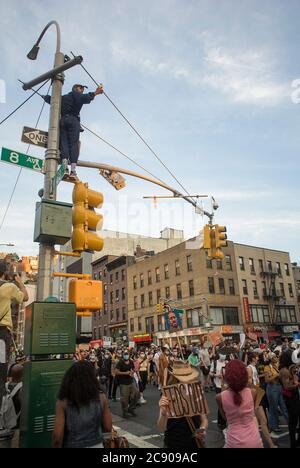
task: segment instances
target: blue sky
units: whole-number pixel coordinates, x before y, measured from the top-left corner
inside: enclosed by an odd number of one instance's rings
[[[299,31],[300,5],[298,1],[223,1],[219,0],[175,1],[85,1],[0,1],[1,8],[0,27],[0,79],[6,83],[6,103],[0,103],[0,120],[29,95],[19,85],[16,79],[29,80],[52,67],[55,44],[55,30],[49,30],[43,41],[37,62],[27,61],[26,55],[47,22],[55,18],[61,24],[63,52],[69,54],[70,50],[83,55],[85,66],[96,79],[104,84],[106,92],[141,133],[190,193],[214,195],[220,207],[216,214],[216,222],[227,226],[229,238],[237,242],[290,251],[292,261],[300,261],[299,175],[300,121],[300,106],[291,99],[293,81],[300,78],[299,53]],[[161,201],[155,210],[152,202],[141,199],[145,195],[167,195],[165,191],[127,176],[127,188],[118,193],[93,170],[80,170],[80,178],[104,193],[105,201],[103,208],[105,228],[157,236],[166,225],[184,230],[187,237],[197,234],[205,221],[185,202],[179,200]],[[105,98],[100,95],[91,105],[84,108],[81,114],[83,122],[166,182],[179,188]],[[32,242],[35,202],[43,181],[40,175],[23,170],[10,210],[0,234],[0,243],[9,241],[16,244],[16,250],[22,254],[36,253],[38,246]],[[34,126],[42,104],[40,98],[34,97],[26,106],[0,127],[0,145],[25,152],[27,146],[19,140],[23,125]],[[102,162],[135,170],[134,165],[86,132],[82,136],[81,159]],[[17,168],[1,164],[0,171],[1,196],[0,201],[0,222],[7,205],[17,174]],[[67,72],[64,92],[68,92],[74,82],[83,82],[93,91],[95,86],[80,67]],[[71,202],[71,187],[61,183],[58,193],[58,200]],[[49,108],[45,108],[39,128],[47,129]],[[32,147],[29,154],[43,157],[43,149]],[[206,200],[205,209],[211,208]]]

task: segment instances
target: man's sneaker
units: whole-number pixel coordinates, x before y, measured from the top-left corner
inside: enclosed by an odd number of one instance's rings
[[[70,178],[78,180],[78,177],[76,171],[71,171],[70,174]]]
[[[138,403],[142,404],[146,404],[148,402],[142,397],[141,397],[138,402]]]

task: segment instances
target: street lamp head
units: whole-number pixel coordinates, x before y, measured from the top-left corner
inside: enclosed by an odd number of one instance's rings
[[[31,50],[27,55],[27,58],[31,60],[36,60],[37,58],[38,53],[40,48],[39,47],[36,43]]]

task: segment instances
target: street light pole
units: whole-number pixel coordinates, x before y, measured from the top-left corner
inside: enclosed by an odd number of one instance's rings
[[[61,98],[63,82],[63,74],[54,77],[52,85],[52,89],[50,113],[47,149],[45,155],[44,195],[43,199],[49,199],[56,200],[56,187],[52,185],[52,179],[56,174],[58,165],[59,147],[59,128],[60,114]],[[37,301],[44,301],[47,297],[52,295],[52,291],[53,287],[51,274],[52,272],[53,246],[41,243],[39,249],[39,269],[37,287]],[[39,44],[47,30],[52,25],[56,25],[57,37],[57,44],[54,64],[54,68],[58,67],[64,64],[64,55],[61,51],[61,34],[59,24],[55,21],[51,21],[44,29],[34,47],[27,57],[33,60],[36,58],[39,48]]]

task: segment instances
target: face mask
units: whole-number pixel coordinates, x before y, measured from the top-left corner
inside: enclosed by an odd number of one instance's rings
[[[145,358],[145,354],[141,354],[140,356],[143,360]]]
[[[124,360],[129,360],[129,355],[127,354],[123,356],[124,358]]]

